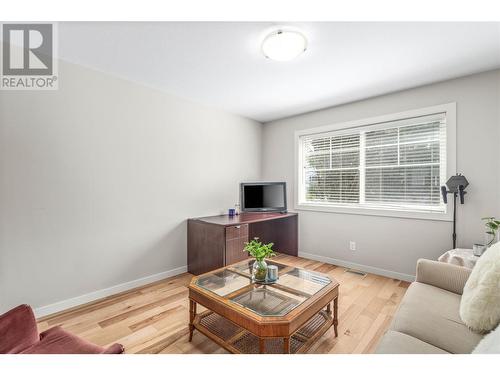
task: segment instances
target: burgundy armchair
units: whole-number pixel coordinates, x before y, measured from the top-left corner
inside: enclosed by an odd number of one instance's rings
[[[0,316],[0,354],[110,354],[120,354],[124,352],[123,346],[119,344],[114,344],[107,348],[104,348],[86,341],[73,334],[66,331],[59,326],[50,328],[39,335],[38,333],[36,320],[33,312],[30,306],[26,305],[21,305]]]

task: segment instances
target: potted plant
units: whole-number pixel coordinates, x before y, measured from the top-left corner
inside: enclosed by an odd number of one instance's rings
[[[485,221],[486,231],[486,235],[488,236],[486,245],[487,249],[489,247],[497,241],[497,234],[500,228],[500,221],[498,220],[494,217],[486,217],[481,220]]]
[[[244,251],[248,252],[256,260],[253,264],[252,272],[253,280],[263,282],[266,280],[267,272],[268,268],[265,259],[276,255],[272,249],[273,243],[266,244],[262,244],[262,242],[258,241],[258,237],[245,244]]]

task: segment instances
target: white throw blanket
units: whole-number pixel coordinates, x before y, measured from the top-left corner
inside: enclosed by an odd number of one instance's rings
[[[475,354],[500,354],[500,325],[496,329],[484,337],[477,346],[472,353]]]

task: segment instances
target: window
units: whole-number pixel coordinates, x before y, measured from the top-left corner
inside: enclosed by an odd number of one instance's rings
[[[298,159],[298,187],[297,208],[319,209],[326,208],[332,211],[359,213],[383,214],[389,212],[389,216],[400,216],[401,212],[437,215],[443,220],[447,211],[441,197],[440,186],[445,183],[447,174],[447,117],[450,107],[442,106],[440,112],[422,110],[401,114],[354,123],[321,128],[297,133]],[[390,214],[391,210],[400,214]]]

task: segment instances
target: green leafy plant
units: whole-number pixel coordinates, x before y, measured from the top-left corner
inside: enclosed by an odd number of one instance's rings
[[[272,249],[274,243],[262,244],[257,236],[254,239],[247,243],[245,245],[244,251],[248,252],[248,253],[258,261],[263,261],[265,258],[269,258],[276,255]]]
[[[486,217],[481,220],[485,221],[485,225],[487,229],[486,234],[492,235],[491,236],[491,240],[485,245],[488,247],[494,243],[497,237],[497,233],[500,228],[500,222],[498,219],[497,221],[495,217]]]

